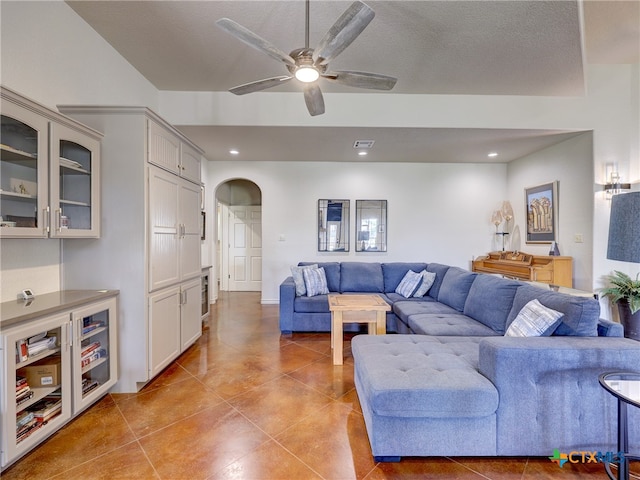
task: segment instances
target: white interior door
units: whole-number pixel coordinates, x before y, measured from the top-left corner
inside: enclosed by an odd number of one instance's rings
[[[229,206],[229,253],[228,257],[229,265],[229,291],[261,291],[262,264],[261,215],[261,206]]]

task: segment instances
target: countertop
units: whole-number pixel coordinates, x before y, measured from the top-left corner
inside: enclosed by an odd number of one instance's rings
[[[0,303],[0,328],[4,329],[33,319],[67,310],[70,310],[83,305],[119,295],[119,290],[65,290],[46,294],[36,295],[32,300],[17,300]]]

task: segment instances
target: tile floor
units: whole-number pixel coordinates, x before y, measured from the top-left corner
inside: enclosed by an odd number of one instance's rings
[[[201,339],[138,394],[110,394],[2,474],[3,480],[25,479],[165,479],[169,480],[228,479],[336,479],[492,479],[607,479],[601,464],[566,465],[561,469],[547,458],[405,458],[399,463],[376,463],[372,458],[353,380],[353,362],[346,342],[344,366],[332,366],[328,334],[298,334],[281,337],[278,327],[278,306],[260,306],[258,293],[222,293]]]

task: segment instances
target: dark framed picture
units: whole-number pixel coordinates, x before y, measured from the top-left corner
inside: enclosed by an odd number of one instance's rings
[[[557,241],[558,227],[558,182],[554,181],[549,183],[525,189],[525,203],[527,224],[526,231],[526,243],[532,244],[539,243],[549,243]]]

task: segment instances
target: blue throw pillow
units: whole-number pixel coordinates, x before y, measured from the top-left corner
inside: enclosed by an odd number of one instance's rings
[[[415,297],[422,297],[427,293],[434,283],[436,277],[436,273],[432,272],[427,272],[426,270],[422,270],[420,273],[422,277],[422,281],[420,285],[413,295]]]
[[[533,299],[525,305],[506,331],[505,336],[518,337],[524,337],[547,336],[551,335],[560,322],[564,314],[544,306],[537,299]]]
[[[303,272],[307,296],[311,297],[314,296],[324,294],[328,294],[329,292],[327,285],[327,281],[324,268],[319,268],[315,269],[304,269]]]
[[[296,296],[302,296],[306,294],[306,289],[303,274],[303,269],[313,268],[315,269],[319,267],[316,263],[311,265],[301,266],[292,266],[290,267],[293,279],[295,284]]]
[[[405,275],[396,289],[395,292],[401,295],[406,298],[411,297],[417,289],[419,285],[423,278],[421,273],[417,273],[411,270],[409,270]]]

